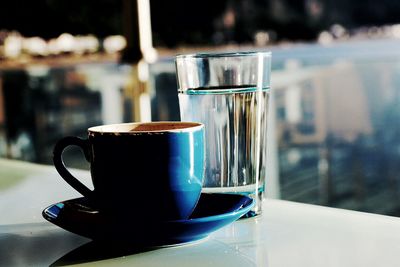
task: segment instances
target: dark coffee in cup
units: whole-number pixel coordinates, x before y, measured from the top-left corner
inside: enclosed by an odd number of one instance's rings
[[[201,123],[187,122],[151,122],[147,123],[131,123],[97,126],[88,129],[88,139],[81,139],[77,137],[65,137],[58,142],[54,149],[54,165],[62,177],[75,189],[105,211],[121,217],[134,219],[144,217],[148,220],[172,220],[187,219],[195,207],[201,192],[204,170],[204,127]],[[62,159],[62,152],[69,145],[75,145],[81,148],[89,162],[94,190],[90,190],[71,174],[66,168]]]

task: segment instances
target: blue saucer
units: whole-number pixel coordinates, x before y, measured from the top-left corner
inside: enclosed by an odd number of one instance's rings
[[[125,220],[122,213],[120,218],[115,218],[115,216],[108,216],[95,207],[87,198],[80,198],[64,201],[50,206],[43,210],[42,214],[45,219],[58,226],[73,233],[95,240],[110,240],[143,246],[160,246],[177,245],[202,239],[206,237],[211,233],[233,222],[248,212],[254,205],[254,200],[248,197],[242,195],[226,194],[212,194],[202,193],[198,203],[190,218],[186,220],[180,220],[157,222],[151,221],[146,219],[146,214],[137,214],[134,220]]]

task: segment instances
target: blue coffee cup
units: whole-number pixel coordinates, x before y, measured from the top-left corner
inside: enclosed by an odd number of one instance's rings
[[[88,138],[66,137],[58,141],[54,149],[53,161],[56,168],[63,179],[75,189],[105,212],[112,213],[116,218],[120,216],[124,219],[130,218],[134,219],[139,216],[145,215],[146,218],[158,221],[187,219],[196,205],[201,193],[204,171],[204,124],[192,122],[149,122],[147,123],[130,123],[96,126],[88,129]],[[90,190],[69,172],[63,162],[62,155],[65,148],[72,145],[80,147],[89,163],[94,190]]]

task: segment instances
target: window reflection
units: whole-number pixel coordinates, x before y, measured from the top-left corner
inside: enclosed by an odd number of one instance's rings
[[[275,120],[274,135],[277,141],[278,177],[280,197],[289,200],[384,214],[399,216],[400,171],[400,62],[397,50],[398,40],[375,41],[331,45],[328,47],[316,44],[304,46],[296,46],[290,49],[273,48],[273,63],[272,82]],[[125,122],[132,120],[133,103],[125,83],[131,73],[131,66],[101,62],[92,64],[79,64],[64,66],[39,66],[35,68],[3,70],[0,75],[0,139],[0,156],[37,162],[51,164],[51,152],[56,139],[67,135],[86,135],[86,129],[91,126],[104,123]],[[151,120],[179,120],[179,113],[173,57],[165,57],[150,65],[150,78]],[[81,159],[74,160],[80,152],[76,150],[70,157],[73,167],[80,167]]]

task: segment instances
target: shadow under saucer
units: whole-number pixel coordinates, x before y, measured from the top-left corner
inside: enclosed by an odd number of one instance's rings
[[[69,252],[54,262],[49,266],[63,266],[70,265],[79,264],[98,261],[121,257],[136,254],[153,250],[157,249],[157,247],[150,247],[134,246],[118,242],[102,241],[91,241]]]
[[[47,266],[66,253],[77,248],[88,242],[88,239],[62,230],[48,223],[27,223],[29,224],[0,225],[0,266]]]

